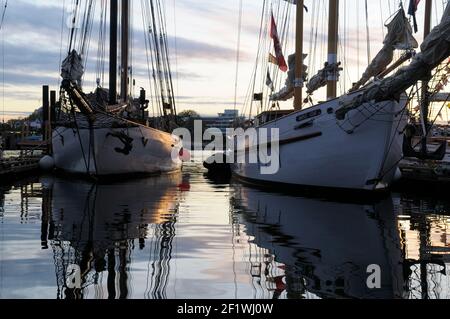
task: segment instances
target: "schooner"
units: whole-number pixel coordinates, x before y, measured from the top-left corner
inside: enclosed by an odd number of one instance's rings
[[[176,120],[176,112],[165,30],[165,22],[160,1],[142,1],[142,11],[149,25],[144,25],[144,31],[148,32],[146,40],[148,60],[152,61],[153,73],[154,88],[160,104],[162,121],[149,126],[145,114],[149,106],[145,90],[141,89],[139,99],[131,99],[131,92],[134,81],[131,75],[130,54],[131,41],[130,36],[130,0],[109,0],[110,8],[109,91],[98,85],[94,94],[85,94],[82,89],[82,80],[84,72],[87,38],[92,31],[92,8],[97,4],[91,0],[86,2],[81,34],[77,37],[75,27],[71,31],[68,55],[62,64],[62,79],[60,105],[52,139],[53,157],[56,168],[71,173],[99,176],[141,174],[153,174],[176,171],[181,168],[182,163],[178,155],[182,150],[182,143],[179,138],[169,133],[174,128]],[[106,28],[107,2],[102,0],[103,37],[100,41],[105,40]],[[120,3],[120,68],[118,68],[118,48],[119,5]],[[117,76],[120,72],[120,92],[117,96]],[[79,52],[75,48],[75,38],[80,40]]]
[[[271,95],[272,102],[294,98],[294,110],[285,111],[273,110],[263,112],[256,117],[252,127],[258,131],[275,129],[279,129],[279,168],[275,174],[263,174],[261,168],[266,164],[260,163],[247,163],[244,157],[246,152],[238,152],[236,163],[232,165],[233,175],[244,181],[257,184],[276,184],[288,186],[307,186],[338,189],[367,191],[384,190],[390,187],[395,178],[398,166],[403,156],[404,149],[411,153],[412,146],[407,144],[408,138],[403,136],[409,120],[408,107],[410,100],[405,91],[418,82],[430,79],[432,71],[450,56],[450,3],[446,8],[440,24],[427,34],[421,48],[421,52],[414,56],[410,65],[400,69],[391,77],[384,77],[412,56],[413,49],[418,46],[412,35],[412,29],[402,6],[388,25],[388,32],[384,41],[384,47],[369,66],[360,82],[356,84],[348,94],[337,98],[337,83],[341,65],[337,59],[338,37],[339,0],[329,0],[328,47],[328,60],[323,69],[306,83],[303,43],[304,0],[289,1],[296,6],[296,49],[295,58],[289,57],[289,71],[286,87]],[[308,95],[323,86],[327,86],[327,101],[304,109],[303,88],[306,84]],[[272,13],[270,36],[274,42],[276,56],[270,55],[271,60],[281,68],[283,58],[280,47],[280,41]],[[393,53],[395,49],[405,50],[408,54],[403,55],[401,60],[390,65],[393,60]],[[427,16],[431,16],[431,1],[427,1]],[[268,77],[267,84],[274,85]],[[371,77],[376,79],[366,84]],[[431,25],[429,17],[426,22]]]

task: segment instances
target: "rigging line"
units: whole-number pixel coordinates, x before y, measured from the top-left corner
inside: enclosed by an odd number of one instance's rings
[[[385,37],[385,30],[384,27],[385,29],[384,21],[383,8],[382,1],[384,0],[379,0],[380,12],[382,28],[382,30],[383,40]]]
[[[85,15],[85,22],[83,30],[83,34],[81,43],[80,52],[81,57],[84,59],[84,66],[86,70],[89,53],[92,32],[93,26],[93,22],[95,11],[95,7],[96,7],[92,0],[90,0],[89,5],[87,5]]]
[[[175,100],[173,94],[173,84],[170,65],[169,56],[168,42],[167,35],[167,25],[165,17],[166,16],[165,12],[166,12],[165,6],[161,4],[161,1],[157,0],[158,17],[159,27],[159,37],[161,52],[163,72],[162,75],[166,89],[168,106],[170,106],[170,118],[167,119],[166,124],[168,131],[171,127],[171,124],[176,123],[176,111]]]
[[[179,78],[178,59],[178,50],[177,31],[177,15],[176,4],[176,0],[173,0],[173,10],[174,30],[174,42],[175,56],[175,60],[176,84],[176,95],[179,95]]]
[[[161,97],[162,110],[164,117],[166,114],[164,107],[165,99],[164,82],[163,84],[162,74],[161,51],[159,44],[157,30],[155,10],[153,0],[150,0],[151,17],[152,29],[151,33],[152,37],[155,55],[156,67],[159,82],[159,86]]]
[[[164,24],[163,14],[161,10],[161,4],[159,0],[156,0],[157,8],[158,28],[159,26],[158,32],[158,36],[160,48],[161,52],[160,53],[162,65],[162,73],[161,77],[165,86],[165,91],[167,95],[168,102],[172,107],[171,88],[169,78],[169,72],[167,59],[168,55],[166,51],[166,45],[165,36],[166,34]]]
[[[175,122],[176,120],[177,110],[175,101],[172,74],[170,65],[169,50],[168,46],[167,29],[167,24],[165,18],[164,20],[165,15],[161,11],[161,5],[160,7],[160,15],[162,30],[163,31],[161,37],[163,43],[163,47],[165,55],[166,71],[166,79],[168,87],[169,94],[169,98],[171,101],[171,105],[173,113],[175,117]]]
[[[262,44],[263,40],[262,36],[263,32],[263,25],[264,21],[265,13],[266,0],[263,0],[263,4],[261,14],[260,23],[257,52],[255,62],[250,79],[249,85],[246,93],[245,98],[244,104],[242,112],[245,116],[247,113],[247,105],[249,108],[248,119],[251,119],[252,115],[253,105],[253,94],[255,93],[256,83],[257,74],[259,65],[259,61],[261,54]]]
[[[360,31],[359,33],[360,27],[360,22],[359,15],[360,11],[359,6],[359,0],[356,0],[356,11],[357,19],[356,17],[357,23],[357,72],[359,78],[360,74]]]
[[[280,21],[285,21],[286,23],[286,18],[285,13],[287,2],[286,2],[279,0],[278,2],[276,17],[278,33],[279,38],[284,50],[287,48],[284,46],[285,40],[284,34],[285,32],[285,24],[280,24]],[[275,80],[275,84],[277,87],[282,80],[282,75],[279,68],[276,68],[273,76]],[[262,72],[262,76],[261,83],[262,87],[261,91],[264,91],[266,87],[265,86],[265,76],[264,72]],[[270,106],[270,101],[268,101],[267,100],[266,109]],[[272,41],[269,41],[269,45],[272,45]],[[283,27],[280,30],[280,25]]]
[[[243,0],[239,0],[239,6],[238,27],[237,48],[236,55],[236,59],[235,80],[235,86],[234,91],[235,89],[234,96],[234,109],[236,112],[237,106],[238,85],[239,75],[240,52],[241,38],[242,24],[243,4]]]
[[[4,32],[2,32],[1,35],[1,41],[2,61],[2,122],[4,125],[5,121],[5,45]],[[3,25],[7,6],[7,2],[6,0],[4,9],[0,26],[0,30],[1,32]]]
[[[70,35],[69,40],[68,54],[69,53],[72,51],[73,43],[76,37],[76,33],[77,28],[76,24],[77,22],[77,18],[79,10],[79,1],[81,0],[75,0],[74,4],[75,6],[73,13],[72,23]]]
[[[367,62],[369,66],[371,62],[371,49],[370,38],[369,21],[368,6],[368,2],[369,1],[365,0],[365,6],[366,24],[366,32],[367,50]]]
[[[134,67],[134,48],[133,44],[134,40],[134,18],[133,9],[134,11],[133,1],[130,1],[129,4],[130,8],[129,9],[130,14],[129,15],[129,35],[131,46],[130,44],[129,51],[129,57],[130,61],[129,70],[129,83],[128,88],[129,92],[127,94],[132,97],[131,98],[132,102],[135,96],[135,88]]]
[[[266,0],[264,0],[260,19],[260,24],[259,37],[258,48],[255,67],[254,72],[253,80],[252,89],[250,94],[254,93],[256,84],[256,80],[258,67],[258,62],[261,52],[261,45],[263,33],[263,26],[266,7]],[[253,106],[253,99],[254,98],[250,97],[250,104],[249,119],[251,119]]]
[[[147,54],[151,59],[152,71],[152,75],[154,82],[155,97],[156,103],[158,107],[159,116],[163,116],[163,102],[164,98],[162,92],[162,84],[158,81],[160,74],[156,74],[158,66],[156,47],[154,49],[153,34],[152,25],[150,20],[152,16],[151,14],[150,3],[142,2],[142,4],[146,13],[143,18],[147,23],[144,27],[148,33],[148,37],[146,37],[147,45],[148,45],[147,50]],[[145,17],[149,17],[146,20]],[[153,54],[150,52],[156,52]],[[150,84],[151,86],[151,79]]]
[[[348,15],[347,0],[344,0],[344,27],[343,25],[344,33],[343,44],[343,48],[344,72],[344,93],[347,92],[347,86],[350,82],[351,84],[351,79],[348,66],[349,64],[347,59],[348,47]]]
[[[270,36],[270,23],[272,15],[271,12],[272,12],[272,8],[267,8],[266,19],[266,23],[264,33],[264,38],[263,47],[266,53],[271,51],[273,46],[273,41]],[[264,89],[264,85],[265,79],[264,70],[269,67],[269,64],[268,59],[264,59],[262,62],[261,77],[260,81],[261,87],[261,93]],[[264,105],[262,102],[260,106],[261,113],[264,109]],[[276,68],[274,72],[273,70],[273,75],[276,75]]]
[[[147,64],[147,68],[149,84],[149,88],[151,93],[152,107],[153,116],[155,117],[155,111],[154,107],[155,103],[154,103],[157,98],[157,90],[155,86],[154,90],[155,88],[155,95],[153,95],[152,89],[152,87],[153,89],[151,77],[152,79],[152,73],[150,70],[150,65],[149,46],[147,34],[147,26],[145,17],[147,16],[145,12],[146,12],[146,8],[144,2],[141,0],[141,9],[143,25],[144,33],[145,50],[146,54]],[[151,61],[152,65],[153,67],[153,61],[152,63]]]
[[[312,50],[312,56],[310,61],[311,67],[311,73],[316,73],[316,67],[317,47],[318,40],[319,22],[319,15],[322,1],[318,3],[318,6],[315,13],[315,23],[312,28],[316,30],[315,31],[313,42],[314,44]]]
[[[58,70],[57,74],[58,74],[57,78],[58,86],[59,87],[61,83],[61,76],[60,76],[62,60],[63,43],[64,31],[64,27],[66,8],[66,0],[63,0],[62,13],[60,36],[60,50],[59,59]]]
[[[4,6],[3,5],[3,10],[1,19],[0,24],[0,31],[2,30],[5,18],[5,15],[7,10],[8,4],[8,0],[6,0]]]
[[[309,43],[309,47],[308,51],[309,57],[309,61],[313,60],[312,59],[313,40],[314,34],[315,15],[316,7],[316,1],[313,1],[311,15],[311,19],[310,24],[312,27],[310,28]]]
[[[262,52],[266,53],[270,52],[271,42],[271,40],[269,36],[269,22],[271,18],[272,6],[267,5],[266,8],[266,12],[264,12],[265,21],[264,22],[263,33],[261,41],[262,45]],[[262,84],[264,80],[263,76],[264,72],[268,67],[269,63],[267,57],[260,56],[261,62],[261,69],[260,73],[261,78],[258,83],[258,88],[261,83],[260,92],[264,91],[263,90],[263,88]],[[263,109],[263,105],[261,102],[261,104],[258,108],[261,112]],[[258,111],[255,112],[258,113]]]
[[[157,7],[157,11],[158,15],[157,14],[158,21],[159,31],[158,29],[159,35],[159,41],[161,52],[162,68],[163,74],[162,72],[162,77],[164,81],[167,97],[169,104],[173,103],[172,102],[171,93],[171,87],[169,77],[168,51],[166,45],[167,41],[166,36],[166,32],[164,16],[162,9],[161,2],[158,0],[156,0]]]
[[[287,6],[291,6],[286,2],[278,1],[277,13],[276,16],[277,26],[279,33],[280,42],[282,45],[283,50],[286,55],[286,48],[287,50],[286,43],[287,39],[286,35],[287,21]],[[277,87],[281,85],[283,74],[279,68],[275,68],[274,73],[273,71],[272,77],[274,80],[274,86]],[[268,92],[269,88],[265,85],[266,79],[266,73],[262,71],[261,76],[262,76],[261,83],[261,92]],[[265,100],[265,106],[262,111],[269,110],[271,101],[268,99]],[[265,70],[268,65],[268,61],[264,62]],[[269,41],[269,46],[273,45],[272,44],[272,40]],[[280,25],[279,21],[284,21],[284,23]],[[281,29],[278,27],[282,26]],[[280,4],[283,3],[283,6]]]
[[[104,55],[104,23],[105,23],[104,19],[106,10],[105,9],[105,2],[106,1],[102,0],[100,4],[100,13],[101,11],[100,18],[99,29],[97,54],[96,73],[96,81],[97,81],[96,85],[98,86],[102,86],[102,71]]]

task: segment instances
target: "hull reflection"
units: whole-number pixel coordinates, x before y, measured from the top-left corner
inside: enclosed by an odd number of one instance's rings
[[[150,248],[153,253],[153,271],[149,280],[150,284],[146,293],[148,298],[165,298],[165,289],[169,276],[172,241],[175,236],[175,225],[178,213],[179,193],[179,186],[183,184],[182,177],[179,173],[148,179],[136,180],[107,185],[57,179],[44,180],[42,240],[43,246],[49,245],[53,248],[58,289],[58,298],[85,298],[87,288],[92,288],[96,298],[129,298],[129,281],[128,268],[131,263],[132,251],[137,248],[141,250],[145,248],[147,238],[151,238]],[[81,287],[73,287],[74,270],[79,269],[81,276]],[[99,282],[99,278],[102,273],[107,274],[107,281],[105,285]]]
[[[253,237],[255,244],[270,251],[275,257],[276,262],[284,264],[287,296],[293,298],[304,297],[337,298],[397,298],[402,296],[403,281],[402,252],[393,206],[391,199],[369,204],[338,203],[263,192],[240,185],[235,185],[233,199],[235,208],[239,211],[239,222],[245,226],[247,234]],[[381,269],[381,288],[371,290],[366,283],[369,276],[368,269],[369,265],[378,265]]]

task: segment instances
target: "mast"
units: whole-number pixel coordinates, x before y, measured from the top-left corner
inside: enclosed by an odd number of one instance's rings
[[[422,142],[422,148],[426,150],[426,136],[428,135],[429,129],[428,117],[430,100],[429,102],[429,94],[428,90],[429,82],[425,80],[422,84],[422,95],[421,110],[422,126],[424,138]],[[426,0],[425,9],[424,33],[424,39],[430,34],[431,30],[431,24],[432,4],[432,0]]]
[[[430,34],[431,30],[431,23],[432,5],[432,0],[426,0],[425,16],[424,33],[424,39]]]
[[[304,0],[297,0],[296,11],[296,50],[295,69],[294,92],[294,106],[295,110],[301,110],[303,103],[302,93],[303,87],[303,37],[303,20]]]
[[[110,0],[110,7],[111,5],[110,14],[110,47],[109,70],[109,101],[110,105],[116,105],[117,93],[116,89],[117,85],[117,40],[118,10],[118,5],[117,0]]]
[[[128,80],[129,80],[128,76],[129,56],[129,0],[122,0],[122,6],[121,29],[121,99],[124,103],[128,101]]]
[[[339,0],[329,0],[329,14],[328,37],[328,65],[337,64],[338,39],[338,34],[339,12]],[[329,73],[327,80],[327,99],[330,100],[336,98],[337,94],[337,76],[336,72],[332,72],[334,73]]]

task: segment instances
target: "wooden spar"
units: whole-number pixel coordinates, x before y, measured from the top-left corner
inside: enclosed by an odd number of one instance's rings
[[[421,112],[422,124],[423,132],[424,136],[428,135],[429,129],[428,119],[429,107],[428,87],[429,83],[425,80],[422,84],[422,91]],[[425,9],[424,33],[424,39],[430,34],[431,30],[431,24],[432,4],[432,0],[426,0]]]
[[[118,4],[117,0],[111,0],[110,3],[111,8],[110,11],[110,46],[109,69],[109,104],[113,105],[117,104],[117,46],[117,42],[118,12]]]
[[[338,37],[339,9],[339,0],[329,0],[329,14],[328,37],[328,65],[337,64],[338,41]],[[336,98],[337,94],[337,80],[338,78],[336,73],[329,75],[327,79],[327,98],[328,100]]]
[[[304,0],[297,0],[296,11],[296,48],[295,69],[294,92],[294,108],[297,110],[301,110],[303,105],[302,91],[303,89],[303,36],[303,28],[304,20],[303,22],[304,8]]]
[[[122,43],[121,50],[121,99],[124,103],[128,101],[128,84],[129,76],[128,78],[129,56],[129,0],[122,0],[122,7],[121,30],[121,45]]]
[[[399,67],[405,62],[412,58],[413,54],[413,53],[409,51],[404,54],[395,62],[385,70],[380,73],[376,76],[378,79],[382,79],[388,75],[390,73],[395,70]]]

